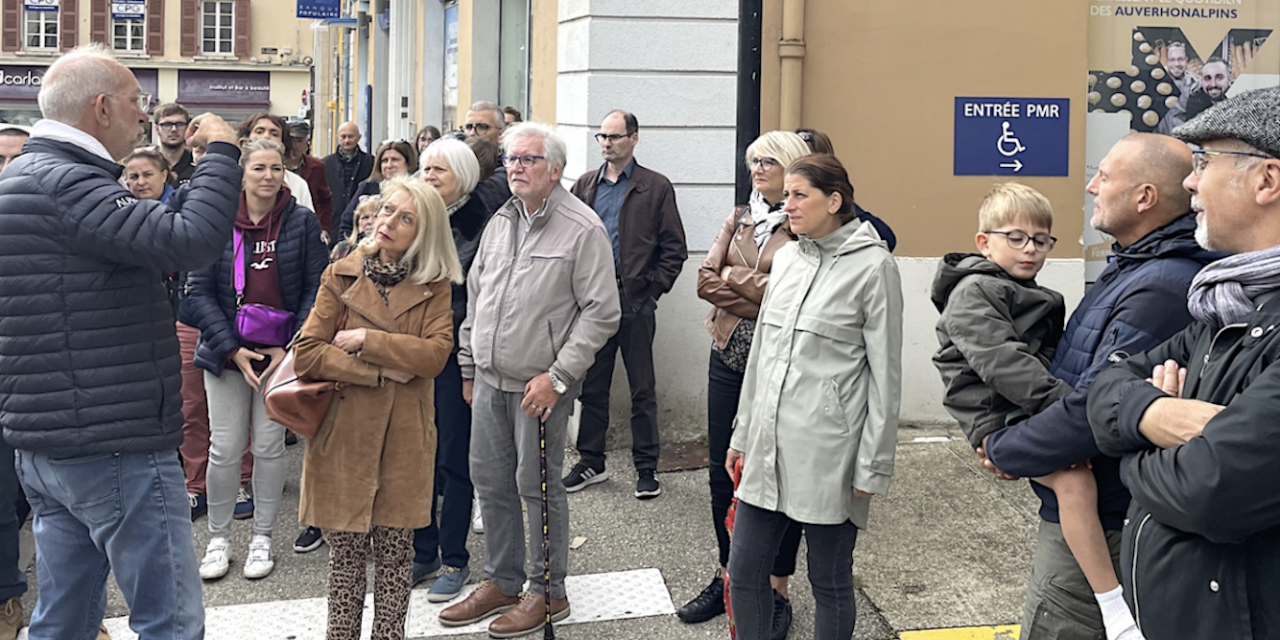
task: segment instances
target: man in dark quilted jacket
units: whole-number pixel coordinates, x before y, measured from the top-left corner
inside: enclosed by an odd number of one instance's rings
[[[95,637],[104,609],[106,576],[113,571],[131,611],[131,626],[141,640],[204,638],[203,604],[183,478],[176,451],[182,436],[178,341],[163,274],[199,269],[218,257],[231,236],[241,176],[233,130],[212,114],[193,119],[187,132],[188,145],[208,147],[178,211],[158,201],[136,200],[118,181],[123,167],[116,163],[136,146],[150,96],[142,93],[136,77],[98,44],[69,51],[47,69],[38,97],[42,115],[22,153],[0,177],[0,314],[0,420],[5,440],[18,451],[18,472],[33,509],[40,596],[30,623],[31,640]]]

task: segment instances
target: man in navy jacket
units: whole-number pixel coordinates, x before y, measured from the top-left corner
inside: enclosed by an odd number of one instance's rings
[[[1185,299],[1190,282],[1201,267],[1219,256],[1201,249],[1194,241],[1195,222],[1189,195],[1180,184],[1191,171],[1191,154],[1186,145],[1170,137],[1153,134],[1132,134],[1115,144],[1087,188],[1096,201],[1091,225],[1115,238],[1115,258],[1084,297],[1067,326],[1049,371],[1072,385],[1075,391],[1029,419],[992,434],[984,443],[989,467],[1007,476],[1036,478],[1076,464],[1091,462],[1097,482],[1099,512],[1114,561],[1118,562],[1120,533],[1130,497],[1119,477],[1119,460],[1100,455],[1086,413],[1087,394],[1095,377],[1115,360],[1156,346],[1191,322]],[[1041,502],[1041,523],[1025,604],[1022,639],[1106,640],[1099,605],[1061,535],[1055,493],[1040,484],[1031,483]]]
[[[178,341],[163,274],[200,268],[217,258],[231,236],[241,176],[234,131],[218,117],[206,114],[189,123],[187,144],[207,147],[179,211],[157,201],[139,201],[117,182],[123,168],[114,161],[127,155],[137,142],[149,99],[134,76],[101,45],[89,45],[65,54],[47,69],[38,98],[43,113],[21,155],[0,177],[0,323],[0,421],[6,441],[19,451],[18,470],[35,514],[34,529],[38,557],[39,601],[29,624],[31,640],[94,637],[104,611],[106,577],[113,571],[131,611],[131,625],[141,639],[198,639],[204,636],[203,606],[183,477],[176,451],[182,437]]]

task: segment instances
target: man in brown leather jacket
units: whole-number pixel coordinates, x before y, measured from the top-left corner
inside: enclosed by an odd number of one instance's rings
[[[635,497],[649,500],[662,492],[655,473],[660,450],[652,344],[656,330],[655,314],[657,298],[671,289],[687,258],[687,247],[673,187],[665,177],[635,163],[633,150],[638,143],[638,122],[633,114],[616,109],[606,116],[596,136],[605,164],[582,175],[570,191],[596,211],[607,229],[611,243],[622,313],[620,330],[601,349],[586,376],[580,400],[583,408],[577,442],[581,460],[564,479],[565,490],[573,492],[608,479],[604,451],[609,418],[609,394],[617,352],[621,348],[631,392],[632,457],[638,474]]]

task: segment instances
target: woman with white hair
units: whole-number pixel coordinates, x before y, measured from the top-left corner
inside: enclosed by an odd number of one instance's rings
[[[431,523],[436,438],[434,415],[435,380],[449,359],[452,342],[450,283],[462,283],[462,269],[449,236],[445,204],[434,189],[419,181],[398,177],[382,183],[382,205],[371,237],[324,272],[315,305],[295,345],[296,371],[303,378],[336,381],[338,389],[316,436],[307,440],[303,463],[299,520],[322,529],[330,548],[327,640],[360,638],[366,588],[366,558],[372,553],[375,564],[373,640],[403,640],[411,586],[414,530]]]
[[[428,591],[428,601],[447,602],[458,595],[470,574],[466,541],[472,516],[472,486],[469,470],[471,410],[462,393],[462,380],[455,344],[443,371],[435,380],[437,437],[436,482],[442,490],[432,493],[436,500],[443,494],[443,508],[438,519],[415,533],[414,585],[427,580],[439,570],[439,576]],[[434,187],[444,200],[455,246],[465,277],[476,254],[484,227],[493,212],[473,192],[482,174],[475,154],[466,143],[445,137],[427,146],[420,161],[422,180]],[[465,283],[453,286],[452,305],[455,336],[467,312],[467,295]]]

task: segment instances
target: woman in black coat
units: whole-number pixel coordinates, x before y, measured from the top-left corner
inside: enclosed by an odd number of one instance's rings
[[[411,175],[418,171],[418,154],[414,147],[404,140],[396,140],[383,143],[377,151],[373,169],[369,178],[358,186],[342,215],[339,226],[339,235],[343,238],[349,237],[354,228],[354,212],[359,203],[371,196],[380,195],[380,184],[384,180],[401,175]]]
[[[221,578],[230,570],[229,536],[232,514],[237,497],[240,457],[252,432],[254,502],[253,537],[243,569],[246,578],[263,578],[272,571],[271,540],[286,474],[283,427],[267,419],[259,385],[284,357],[283,349],[311,310],[322,273],[329,261],[318,221],[309,209],[299,206],[284,183],[283,146],[266,139],[245,142],[241,158],[244,176],[233,239],[217,263],[189,275],[187,296],[182,303],[183,321],[200,329],[201,336],[194,363],[205,371],[205,384],[210,410],[210,450],[206,477],[209,527],[212,536],[199,572],[204,579]],[[237,321],[241,314],[264,312],[269,318],[256,324],[273,331],[253,330],[251,326]]]

